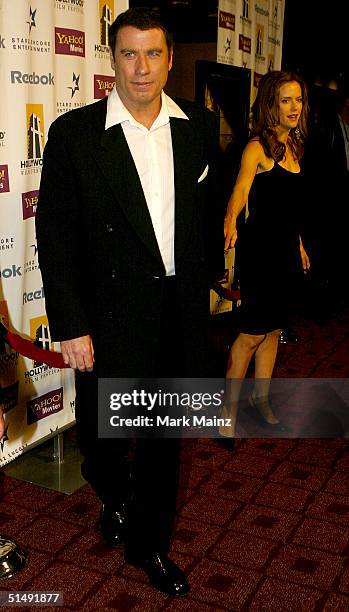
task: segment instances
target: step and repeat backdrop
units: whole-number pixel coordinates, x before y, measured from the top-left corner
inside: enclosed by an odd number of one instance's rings
[[[219,0],[218,5],[217,62],[250,70],[251,74],[250,99],[250,105],[254,101],[261,76],[271,70],[281,70],[285,0]],[[227,118],[222,108],[220,112],[221,137],[226,143],[234,145],[235,134],[232,125],[231,117]],[[211,312],[216,313],[227,312],[240,303],[227,300],[211,291]],[[223,288],[230,288],[234,280],[235,273],[234,264],[236,258],[235,249],[230,249],[226,256],[226,277],[222,283]],[[239,282],[235,280],[236,286]]]
[[[52,344],[45,309],[44,293],[38,261],[35,231],[35,216],[41,172],[43,151],[51,122],[62,113],[83,106],[107,95],[113,84],[113,73],[109,62],[108,27],[119,13],[128,8],[128,0],[28,0],[0,0],[0,72],[1,94],[0,117],[0,319],[6,327],[32,340],[42,348],[59,350],[59,345]],[[6,428],[4,436],[0,440],[0,467],[10,462],[30,447],[75,422],[73,371],[56,369],[23,357],[7,347],[0,347],[0,402],[5,412]]]

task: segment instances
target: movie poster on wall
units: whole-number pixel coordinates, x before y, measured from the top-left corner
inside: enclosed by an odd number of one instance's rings
[[[82,107],[109,94],[113,81],[113,72],[110,64],[108,28],[117,15],[128,8],[128,0],[17,0],[10,10],[7,0],[0,0],[0,72],[2,91],[0,110],[0,321],[11,331],[19,334],[45,349],[59,350],[59,343],[52,343],[45,307],[45,296],[39,267],[35,228],[35,220],[44,150],[50,125],[61,114]],[[5,345],[0,344],[0,401],[5,414],[6,430],[0,441],[0,467],[10,462],[28,449],[69,426],[75,423],[75,397],[74,374],[72,370],[54,368],[22,356]]]

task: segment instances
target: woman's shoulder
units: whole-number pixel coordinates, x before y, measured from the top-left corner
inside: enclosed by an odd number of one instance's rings
[[[259,163],[264,162],[266,158],[266,155],[263,147],[258,137],[252,137],[249,141],[245,147],[244,151],[244,155],[248,156],[248,157],[256,159]]]

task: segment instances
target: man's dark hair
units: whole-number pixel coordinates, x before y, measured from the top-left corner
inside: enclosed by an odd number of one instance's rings
[[[127,26],[131,26],[143,31],[155,28],[161,29],[164,33],[169,54],[173,45],[173,38],[160,14],[157,10],[144,7],[135,7],[129,9],[118,16],[109,28],[109,45],[111,49],[113,57],[115,56],[115,50],[117,34],[120,29]]]

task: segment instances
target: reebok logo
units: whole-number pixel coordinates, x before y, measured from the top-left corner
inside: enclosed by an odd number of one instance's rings
[[[27,84],[31,84],[38,85],[36,84],[47,85],[54,85],[54,76],[51,72],[47,74],[39,75],[34,72],[30,74],[26,73],[23,73],[18,70],[12,70],[11,73],[11,83]]]

